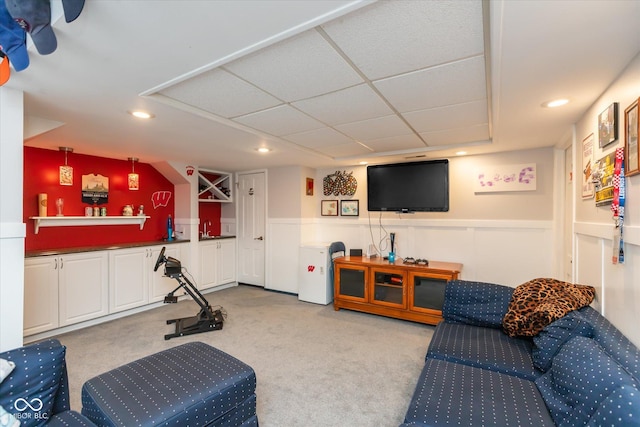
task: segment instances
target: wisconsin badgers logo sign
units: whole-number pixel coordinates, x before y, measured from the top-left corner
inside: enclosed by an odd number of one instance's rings
[[[171,197],[171,192],[169,191],[157,191],[152,194],[152,195],[151,199],[153,204],[153,208],[156,209],[159,207],[164,207],[168,206],[168,203]]]

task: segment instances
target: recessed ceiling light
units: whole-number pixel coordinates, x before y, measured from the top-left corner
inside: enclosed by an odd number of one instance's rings
[[[455,154],[459,156],[465,155],[468,153],[465,151],[459,151],[455,153]]]
[[[258,152],[263,153],[267,153],[271,151],[269,148],[263,147],[261,147],[257,149]]]
[[[568,99],[558,99],[550,101],[549,101],[542,104],[542,107],[547,108],[553,108],[565,105],[570,102],[569,101]]]
[[[369,163],[366,161],[362,161],[358,163],[361,165],[365,165]]]
[[[137,118],[144,119],[150,119],[155,117],[154,115],[143,111],[136,110],[134,111],[128,111],[130,112],[128,113]]]

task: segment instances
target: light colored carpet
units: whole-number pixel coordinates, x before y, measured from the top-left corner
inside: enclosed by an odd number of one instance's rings
[[[222,330],[164,340],[164,334],[173,332],[175,326],[166,324],[166,319],[194,316],[200,308],[192,300],[184,301],[58,336],[59,340],[66,346],[72,409],[81,410],[81,385],[91,377],[144,356],[190,341],[201,341],[223,350],[253,367],[257,376],[257,412],[261,427],[397,426],[402,422],[424,360],[434,327],[346,310],[334,311],[332,305],[324,306],[299,301],[296,296],[268,291],[250,286],[242,285],[205,295],[212,306],[222,306],[227,316]]]

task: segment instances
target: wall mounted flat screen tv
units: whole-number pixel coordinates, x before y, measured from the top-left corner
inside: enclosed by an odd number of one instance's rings
[[[417,212],[443,212],[449,210],[449,163],[447,159],[437,160],[367,166],[367,175],[368,211]]]

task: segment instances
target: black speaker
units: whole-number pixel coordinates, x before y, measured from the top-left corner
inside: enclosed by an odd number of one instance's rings
[[[362,249],[350,249],[350,256],[362,256]]]

